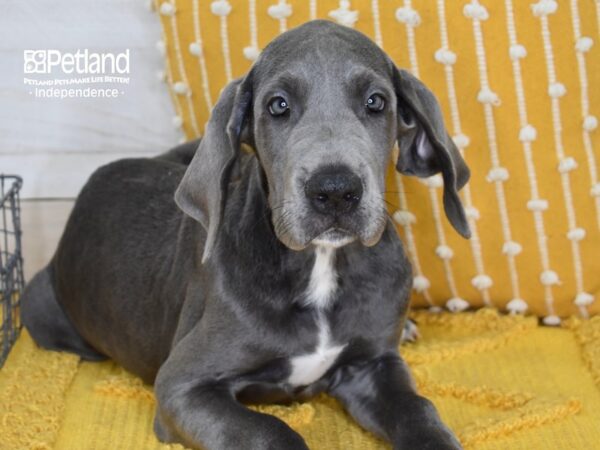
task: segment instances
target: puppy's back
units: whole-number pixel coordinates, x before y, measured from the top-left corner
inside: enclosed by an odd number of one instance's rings
[[[99,168],[89,179],[77,199],[52,262],[57,300],[83,338],[95,348],[150,382],[168,353],[180,309],[187,280],[182,279],[183,274],[191,272],[180,266],[194,263],[192,254],[176,254],[182,239],[195,240],[194,233],[184,231],[194,226],[176,206],[172,197],[186,168],[183,164],[157,159],[140,158],[120,160]],[[195,244],[190,242],[182,248],[193,249]]]

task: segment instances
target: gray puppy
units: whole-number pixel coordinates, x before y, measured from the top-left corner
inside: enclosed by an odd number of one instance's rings
[[[53,260],[30,282],[22,299],[23,322],[41,347],[71,351],[91,360],[108,356],[155,387],[157,402],[155,431],[160,440],[211,449],[307,449],[304,440],[280,419],[245,408],[247,402],[287,402],[326,392],[340,400],[362,426],[392,443],[395,449],[458,449],[461,445],[440,419],[432,403],[417,394],[408,369],[397,352],[412,282],[411,268],[383,203],[384,175],[396,140],[402,149],[396,167],[402,173],[426,177],[440,172],[444,180],[444,207],[451,224],[465,237],[470,233],[457,192],[468,180],[469,171],[444,127],[440,108],[431,92],[418,80],[394,66],[389,57],[364,35],[326,21],[314,21],[279,36],[265,50],[247,75],[227,86],[214,109],[202,142],[191,142],[155,159],[124,159],[98,169],[80,193]],[[256,150],[253,155],[240,150],[243,143]]]

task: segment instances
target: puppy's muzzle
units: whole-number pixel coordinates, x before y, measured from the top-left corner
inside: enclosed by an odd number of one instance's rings
[[[335,217],[351,213],[356,209],[362,198],[363,190],[361,179],[349,169],[343,166],[335,165],[337,166],[328,166],[317,171],[309,178],[305,186],[305,194],[309,203],[314,211],[318,213]]]

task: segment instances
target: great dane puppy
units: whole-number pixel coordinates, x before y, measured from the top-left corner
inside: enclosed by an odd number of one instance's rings
[[[125,159],[97,169],[79,195],[53,260],[30,283],[22,299],[23,322],[41,347],[71,351],[91,360],[108,356],[155,387],[157,405],[154,429],[160,440],[206,449],[307,449],[304,439],[281,420],[246,408],[245,402],[287,402],[326,392],[338,399],[362,426],[390,442],[397,449],[458,449],[459,442],[441,421],[432,403],[418,394],[398,350],[412,279],[410,265],[384,204],[384,175],[396,141],[401,149],[395,166],[402,173],[424,177],[441,172],[444,182],[444,205],[447,216],[460,235],[469,236],[468,226],[457,192],[468,180],[469,171],[445,129],[440,108],[431,92],[418,79],[395,67],[387,55],[361,33],[324,21],[311,22],[281,35],[266,47],[248,74],[228,85],[215,106],[202,141],[190,143],[156,159]]]

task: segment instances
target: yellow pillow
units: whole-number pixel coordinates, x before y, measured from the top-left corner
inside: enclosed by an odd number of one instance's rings
[[[600,185],[597,172],[600,160],[597,117],[600,100],[600,49],[594,44],[599,32],[600,11],[594,11],[594,2],[578,0],[558,3],[554,0],[524,1],[420,1],[411,6],[411,1],[252,0],[244,1],[158,0],[155,6],[162,20],[163,38],[158,47],[167,52],[166,75],[177,113],[173,124],[182,126],[188,138],[201,135],[213,104],[226,82],[245,73],[262,48],[281,32],[315,18],[326,18],[358,29],[373,38],[402,67],[410,70],[432,89],[440,101],[448,128],[472,170],[472,180],[461,193],[474,235],[470,241],[463,240],[449,226],[441,212],[439,176],[423,181],[398,176],[390,165],[387,197],[415,269],[413,305],[448,308],[457,311],[486,304],[518,313],[528,311],[544,317],[545,324],[560,324],[560,317],[576,314],[584,316],[600,311]]]

